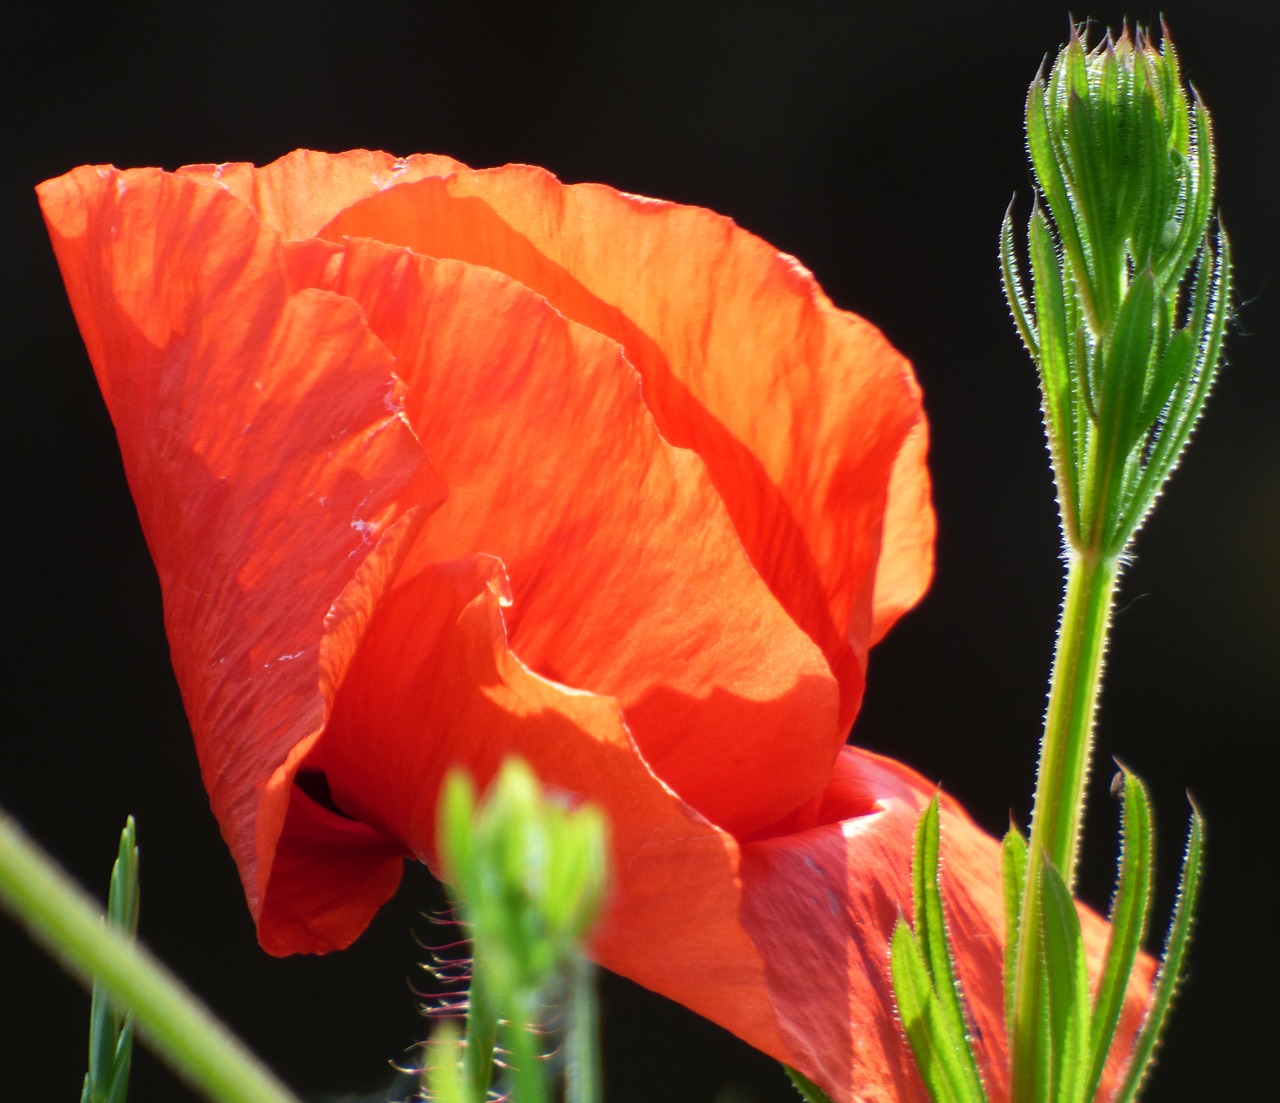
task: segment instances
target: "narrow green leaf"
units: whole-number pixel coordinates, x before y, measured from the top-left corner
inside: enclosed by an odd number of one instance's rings
[[[1173,281],[1182,282],[1209,227],[1214,203],[1214,153],[1210,118],[1197,100],[1193,117],[1195,140],[1191,155],[1183,160],[1181,206],[1182,220],[1174,244],[1160,269],[1162,283]]]
[[[1018,944],[1020,929],[1020,910],[1023,897],[1027,859],[1026,842],[1015,828],[1011,827],[1002,840],[1002,880],[1005,923],[1004,993],[1007,1034],[1013,1038]]]
[[[916,939],[904,921],[898,920],[891,941],[891,974],[900,1017],[922,1079],[934,1103],[971,1103],[975,1098],[966,1091],[966,1077],[955,1052],[954,1039],[948,1037],[948,1023],[937,1007],[924,955]]]
[[[125,1103],[131,1070],[132,1047],[134,1032],[133,1021],[126,1021],[120,1031],[113,1065],[111,1082],[105,1097],[105,1103]]]
[[[1095,172],[1113,213],[1124,216],[1126,212],[1122,202],[1127,190],[1128,178],[1124,146],[1130,136],[1121,129],[1119,104],[1131,96],[1131,79],[1129,74],[1123,74],[1115,52],[1109,45],[1102,52],[1102,63],[1091,75],[1095,94],[1080,102],[1087,108],[1093,140]],[[1108,231],[1118,231],[1120,226],[1110,226]]]
[[[1163,99],[1168,108],[1172,124],[1170,132],[1170,147],[1186,154],[1189,147],[1188,120],[1188,100],[1182,81],[1180,63],[1174,43],[1162,20],[1162,29],[1160,55],[1166,64],[1159,67],[1162,78]]]
[[[1053,1088],[1052,1099],[1057,1103],[1080,1103],[1088,1071],[1088,1046],[1090,1034],[1089,978],[1079,919],[1070,891],[1054,866],[1046,860],[1042,872],[1043,942],[1047,972],[1049,1011],[1049,1033],[1052,1040]]]
[[[1055,241],[1046,216],[1038,207],[1032,212],[1028,229],[1037,331],[1040,337],[1041,358],[1037,363],[1044,395],[1046,418],[1051,447],[1057,455],[1067,456],[1068,443],[1063,437],[1071,423],[1072,380],[1066,350],[1073,336],[1067,328],[1067,308]]]
[[[1130,977],[1146,930],[1152,890],[1153,831],[1148,793],[1140,780],[1121,765],[1124,786],[1121,813],[1121,851],[1116,891],[1110,915],[1110,928],[1107,949],[1094,1000],[1090,1044],[1091,1066],[1083,1099],[1092,1099],[1098,1088],[1124,1004]]]
[[[1027,1098],[1038,1102],[1053,1100],[1054,1054],[1049,997],[1048,966],[1043,953],[1043,930],[1032,943],[1034,957],[1038,960],[1040,979],[1038,990],[1039,1003],[1033,1038],[1034,1062],[1032,1080],[1035,1087]],[[1036,919],[1041,921],[1044,908]]]
[[[1133,494],[1134,477],[1125,478],[1139,469],[1134,451],[1148,428],[1138,423],[1147,380],[1153,372],[1152,362],[1160,351],[1159,317],[1162,305],[1156,298],[1154,276],[1147,270],[1135,279],[1121,308],[1111,340],[1099,351],[1102,392],[1098,399],[1100,415],[1096,455],[1093,459],[1097,497],[1088,511],[1102,536],[1097,547],[1105,555],[1119,554],[1132,534],[1122,526],[1127,504]]]
[[[940,845],[938,800],[935,794],[917,823],[912,865],[914,920],[914,934],[924,953],[932,987],[937,990],[950,980],[951,971],[938,881],[939,849]]]
[[[1149,269],[1136,276],[1124,299],[1108,347],[1108,357],[1098,405],[1108,410],[1105,416],[1109,430],[1115,432],[1119,449],[1127,453],[1145,427],[1139,424],[1143,397],[1157,351],[1159,303],[1155,279]]]
[[[940,815],[938,798],[936,794],[918,821],[913,859],[913,901],[915,912],[915,938],[924,955],[938,1012],[946,1023],[946,1033],[964,1077],[966,1098],[983,1098],[983,1092],[975,1061],[968,1040],[968,1028],[952,960],[939,879],[940,847]]]
[[[784,1064],[783,1069],[805,1103],[831,1103],[830,1097],[819,1087],[796,1070]]]
[[[1029,92],[1026,111],[1027,145],[1038,187],[1043,194],[1061,235],[1064,255],[1074,270],[1082,274],[1088,272],[1085,251],[1076,222],[1070,217],[1071,205],[1066,178],[1063,173],[1049,125],[1049,91],[1041,78],[1037,78]],[[1081,278],[1080,285],[1084,309],[1089,323],[1093,325],[1096,312],[1089,300],[1087,281]]]
[[[1082,249],[1088,262],[1087,270],[1076,274],[1089,288],[1089,296],[1094,305],[1097,331],[1104,332],[1113,318],[1120,295],[1120,267],[1107,262],[1115,255],[1107,183],[1101,176],[1102,157],[1091,111],[1084,99],[1074,95],[1068,100],[1064,148],[1069,161],[1068,188],[1072,203],[1072,213],[1079,226]],[[1059,226],[1070,216],[1054,210],[1055,223]]]
[[[82,1092],[83,1103],[124,1103],[131,1065],[133,1031],[130,1019],[111,998],[107,987],[95,980],[92,989],[90,1019],[88,1068]],[[110,878],[106,922],[129,936],[136,936],[139,908],[138,852],[136,842],[136,823],[130,815],[122,831]]]
[[[1203,408],[1220,363],[1227,319],[1230,315],[1232,280],[1229,239],[1220,227],[1216,255],[1208,239],[1197,272],[1192,316],[1187,327],[1199,337],[1194,369],[1178,383],[1169,402],[1164,426],[1157,436],[1140,483],[1134,490],[1126,514],[1126,525],[1134,532],[1154,502],[1164,482],[1177,463]]]
[[[1178,896],[1162,962],[1156,979],[1152,1003],[1136,1040],[1133,1053],[1123,1086],[1114,1099],[1114,1103],[1132,1103],[1149,1072],[1154,1052],[1160,1039],[1173,996],[1182,977],[1183,966],[1199,892],[1203,861],[1203,818],[1193,802],[1188,842],[1180,877]]]
[[[1029,354],[1038,363],[1040,354],[1037,331],[1031,316],[1031,309],[1024,289],[1014,248],[1011,201],[1001,225],[1000,242],[1000,251],[1002,282],[1007,302],[1016,327]]]
[[[1152,376],[1149,393],[1144,398],[1139,416],[1139,423],[1151,426],[1160,417],[1181,380],[1191,378],[1193,374],[1193,360],[1196,350],[1196,341],[1190,329],[1183,328],[1174,332],[1169,341]]]
[[[1064,102],[1073,94],[1080,97],[1087,96],[1089,87],[1089,76],[1087,62],[1087,53],[1074,25],[1068,43],[1062,52],[1061,61],[1065,67],[1063,77],[1064,81],[1061,93]]]
[[[1167,141],[1154,94],[1144,88],[1140,94],[1140,124],[1134,132],[1134,158],[1138,167],[1135,195],[1123,200],[1132,205],[1133,246],[1131,259],[1139,269],[1159,264],[1161,260],[1161,244],[1167,222],[1174,212],[1171,202],[1169,160]],[[1146,58],[1139,54],[1143,65]]]

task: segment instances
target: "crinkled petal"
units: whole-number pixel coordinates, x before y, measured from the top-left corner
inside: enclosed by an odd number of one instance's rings
[[[923,592],[932,568],[932,522],[924,457],[925,429],[918,388],[906,362],[869,323],[833,307],[799,263],[710,211],[630,196],[600,185],[563,186],[547,172],[527,166],[509,166],[392,187],[344,211],[321,234],[364,236],[499,269],[547,297],[565,315],[618,341],[644,378],[646,400],[665,436],[703,456],[750,556],[787,610],[823,649],[842,687],[842,720],[850,722],[860,700],[866,649]]]
[[[321,228],[347,206],[391,186],[467,169],[464,164],[441,155],[416,155],[400,158],[378,151],[356,150],[333,154],[298,149],[261,168],[247,163],[202,164],[180,167],[175,174],[218,185],[233,193],[286,240],[313,238]]]
[[[665,782],[708,818],[741,836],[757,832],[821,792],[842,741],[836,687],[822,654],[789,617],[744,555],[729,517],[699,456],[663,442],[642,402],[638,378],[615,341],[567,320],[541,297],[497,271],[454,261],[437,260],[365,239],[340,247],[312,241],[289,249],[292,279],[358,300],[370,327],[391,348],[407,386],[406,413],[451,493],[420,535],[406,572],[483,552],[503,560],[512,589],[511,641],[520,659],[546,678],[617,699],[644,757]]]
[[[279,237],[224,189],[154,171],[86,167],[41,185],[39,194],[68,292],[119,438],[125,469],[161,584],[173,663],[197,743],[204,779],[255,915],[280,827],[280,816],[260,815],[260,787],[294,747],[323,728],[327,705],[319,690],[323,622],[336,598],[393,525],[417,526],[446,493],[402,414],[391,354],[365,327],[356,304],[326,291],[287,289]]]

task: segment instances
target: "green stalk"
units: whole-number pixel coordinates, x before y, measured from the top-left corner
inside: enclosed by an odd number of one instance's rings
[[[1052,862],[1069,888],[1073,886],[1095,716],[1111,609],[1118,573],[1118,557],[1073,551],[1070,559],[1060,629],[1056,647],[1044,733],[1041,747],[1021,908],[1014,996],[1012,1052],[1013,1076],[1012,1103],[1033,1103],[1045,1070],[1036,1068],[1043,1052],[1039,1046],[1042,970],[1039,923],[1033,919],[1041,914],[1041,874],[1045,861]]]
[[[537,1040],[536,1025],[540,1009],[536,992],[522,991],[515,995],[509,1025],[503,1033],[509,1057],[508,1070],[510,1098],[521,1103],[551,1103],[547,1084],[546,1063]]]
[[[565,1103],[603,1103],[603,1083],[599,1055],[600,1048],[598,1016],[594,968],[585,958],[577,958],[569,965],[569,1019],[565,1043],[567,1059]]]
[[[87,987],[97,978],[120,1006],[130,1011],[150,1048],[181,1078],[214,1103],[298,1103],[297,1099],[162,965],[126,935],[104,923],[102,909],[23,833],[14,820],[0,812],[0,904],[28,929],[29,933]]]

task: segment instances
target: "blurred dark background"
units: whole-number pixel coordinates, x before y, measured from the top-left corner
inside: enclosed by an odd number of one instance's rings
[[[121,472],[111,428],[61,288],[31,187],[82,162],[173,166],[196,161],[268,161],[297,146],[444,152],[477,166],[528,160],[559,174],[716,209],[805,262],[837,303],[869,316],[912,358],[927,396],[940,528],[937,577],[930,594],[877,651],[855,739],[941,779],[993,833],[1026,814],[1060,592],[1059,540],[1033,376],[1001,302],[995,252],[998,223],[1013,193],[1025,218],[1030,194],[1020,118],[1027,82],[1068,33],[1067,4],[1004,0],[973,5],[705,2],[495,4],[399,0],[179,3],[29,4],[3,34],[3,156],[4,470],[10,520],[4,586],[7,689],[0,742],[0,801],[81,880],[101,893],[123,817],[137,815],[143,851],[143,936],[295,1088],[312,1100],[386,1088],[391,1061],[425,1033],[410,991],[435,889],[419,870],[353,950],[323,959],[272,960],[258,949],[232,864],[209,812],[167,657],[157,589]],[[1275,62],[1275,8],[1248,0],[1164,3],[1187,72],[1215,114],[1223,209],[1236,251],[1239,313],[1227,364],[1193,448],[1140,540],[1124,585],[1108,663],[1082,891],[1099,906],[1108,902],[1116,808],[1105,792],[1115,754],[1151,782],[1160,829],[1160,917],[1168,913],[1190,787],[1209,820],[1208,878],[1188,982],[1148,1097],[1157,1101],[1269,1098],[1274,1006],[1258,1015],[1253,996],[1276,986],[1275,928],[1264,907],[1273,872],[1280,477],[1277,288],[1280,85]],[[780,1101],[793,1098],[777,1068],[707,1023],[627,983],[606,977],[603,987],[610,1100]],[[88,999],[6,919],[0,918],[0,1052],[6,1099],[78,1098]],[[138,1058],[133,1103],[191,1098],[152,1059]],[[1149,23],[1159,11],[1106,4],[1073,10],[1114,26],[1126,15]]]

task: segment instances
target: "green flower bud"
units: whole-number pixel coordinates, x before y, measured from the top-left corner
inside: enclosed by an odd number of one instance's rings
[[[1027,144],[1039,195],[1027,229],[1032,295],[1026,295],[1015,254],[1010,214],[1002,226],[1001,256],[1005,290],[1016,325],[1041,375],[1044,413],[1067,543],[1078,552],[1115,556],[1124,551],[1175,464],[1206,399],[1221,353],[1231,286],[1226,233],[1213,233],[1214,167],[1210,118],[1202,103],[1186,91],[1168,32],[1160,46],[1139,27],[1091,48],[1075,31],[1049,71],[1032,82],[1026,109]]]
[[[461,773],[451,774],[445,785],[440,814],[440,846],[446,877],[454,890],[471,935],[477,963],[476,975],[489,987],[488,998],[499,1008],[552,987],[569,958],[580,948],[601,910],[606,882],[606,829],[602,814],[592,804],[573,808],[545,795],[529,767],[518,759],[507,760],[477,812],[472,783]]]

